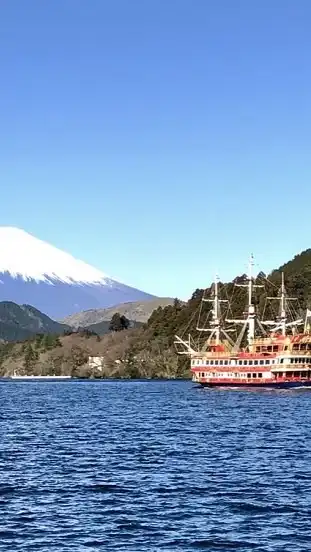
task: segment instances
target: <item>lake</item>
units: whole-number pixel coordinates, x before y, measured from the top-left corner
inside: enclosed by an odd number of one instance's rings
[[[80,552],[97,550],[146,552],[167,551],[210,551],[306,552],[310,550],[311,528],[311,441],[310,437],[311,391],[205,390],[183,381],[64,382],[31,382],[13,381],[0,383],[0,551]]]

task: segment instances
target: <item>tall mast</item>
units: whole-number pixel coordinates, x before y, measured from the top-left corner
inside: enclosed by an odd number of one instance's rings
[[[303,320],[300,318],[291,322],[287,322],[288,316],[288,301],[297,301],[297,297],[288,297],[286,291],[284,280],[284,272],[282,272],[281,287],[278,297],[267,297],[267,300],[274,300],[279,301],[279,314],[277,320],[267,320],[261,323],[266,326],[272,326],[270,331],[275,332],[281,330],[283,336],[287,336],[286,335],[287,328],[292,327],[293,330],[298,326],[303,323]]]
[[[284,337],[286,334],[286,322],[287,318],[286,313],[286,293],[284,281],[284,272],[282,272],[281,290],[280,307],[280,319],[282,334]]]
[[[221,320],[221,311],[220,307],[221,303],[228,303],[228,300],[220,299],[219,296],[219,278],[217,274],[215,277],[213,289],[213,297],[209,299],[203,297],[201,302],[207,302],[212,303],[212,310],[211,308],[212,319],[210,323],[210,327],[201,328],[197,326],[198,331],[206,332],[210,332],[209,342],[213,337],[215,341],[215,345],[219,345],[221,342],[221,337],[222,333],[231,343],[232,341],[223,327]],[[200,309],[199,320],[200,318],[201,311]]]
[[[213,344],[217,345],[221,345],[221,338],[223,335],[230,345],[233,346],[234,342],[228,334],[231,330],[225,330],[222,323],[221,316],[221,311],[220,304],[230,302],[227,300],[219,298],[219,278],[217,274],[214,281],[212,298],[209,299],[204,297],[202,298],[198,322],[199,325],[203,302],[208,302],[213,304],[210,312],[212,316],[211,315],[210,327],[197,327],[196,329],[201,332],[209,332],[210,335],[207,341],[207,345],[210,345],[213,338]],[[199,352],[192,348],[190,335],[188,341],[181,338],[177,335],[175,335],[175,341],[174,341],[178,354],[183,354],[191,356]]]
[[[213,324],[215,331],[215,337],[216,345],[219,345],[220,341],[220,318],[219,314],[220,309],[218,293],[218,289],[219,279],[218,275],[216,275],[214,285],[214,296],[212,314],[213,320]]]
[[[248,289],[248,302],[246,315],[246,319],[242,320],[226,320],[230,322],[237,324],[243,324],[242,328],[237,341],[234,348],[239,348],[246,331],[247,329],[247,336],[248,346],[251,347],[253,343],[255,336],[255,320],[256,318],[255,307],[253,303],[253,292],[254,288],[263,287],[263,285],[259,285],[254,283],[253,271],[254,263],[254,259],[253,254],[251,254],[249,264],[249,269],[247,279],[247,283],[239,284],[234,284],[238,287],[243,287]]]
[[[255,336],[255,309],[252,301],[253,299],[253,271],[254,261],[253,254],[251,254],[249,265],[249,271],[248,294],[248,341],[249,345],[251,345]]]
[[[279,301],[279,315],[277,321],[272,320],[265,321],[261,323],[267,326],[272,326],[271,331],[275,332],[276,331],[281,330],[282,335],[286,337],[287,328],[292,327],[293,329],[304,321],[302,319],[298,319],[288,323],[287,321],[288,317],[288,301],[297,301],[297,298],[293,297],[288,297],[286,291],[284,280],[284,272],[282,272],[281,277],[281,288],[278,297],[267,297],[267,300],[275,300]]]

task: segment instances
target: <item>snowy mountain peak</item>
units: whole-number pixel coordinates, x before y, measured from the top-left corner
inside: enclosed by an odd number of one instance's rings
[[[111,281],[110,278],[100,271],[80,260],[75,259],[73,256],[35,237],[21,229],[13,227],[0,227],[0,273],[9,273],[11,277],[15,278],[19,277],[26,281],[31,280],[52,284],[57,281],[69,284],[92,284],[109,285]]]

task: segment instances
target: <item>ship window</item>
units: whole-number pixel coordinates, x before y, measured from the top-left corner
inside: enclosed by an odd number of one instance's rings
[[[261,365],[265,364],[264,363],[264,360],[260,360],[259,363]]]
[[[251,373],[248,373],[247,376],[247,378],[251,378]]]
[[[281,365],[282,363],[283,365],[284,360],[282,357],[280,360]]]
[[[234,377],[238,378],[236,377],[238,377],[238,373],[234,373]]]
[[[215,365],[218,365],[218,360],[215,360]]]
[[[251,359],[249,362],[249,365],[253,365],[253,361]]]
[[[228,365],[228,360],[225,360],[224,363],[226,365]]]
[[[254,360],[254,365],[258,365],[258,360]]]
[[[239,365],[242,365],[243,363],[242,359],[241,361],[240,359],[238,362]]]
[[[196,363],[198,366],[200,364],[200,360],[197,360]]]
[[[252,376],[253,378],[257,378],[257,373],[253,373]]]
[[[262,375],[262,373],[258,373],[258,378],[262,378],[263,373]]]

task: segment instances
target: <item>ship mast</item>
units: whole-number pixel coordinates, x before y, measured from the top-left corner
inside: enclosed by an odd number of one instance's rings
[[[286,335],[286,323],[287,319],[286,312],[286,304],[285,302],[286,298],[286,294],[284,280],[284,272],[282,272],[281,290],[280,307],[280,323],[283,337],[284,336]]]
[[[248,293],[248,314],[247,318],[248,322],[248,343],[251,345],[255,336],[255,308],[253,304],[253,273],[252,275],[254,263],[253,255],[251,255],[249,266],[249,270]]]
[[[224,299],[220,299],[219,294],[219,277],[216,275],[213,286],[212,298],[208,298],[202,297],[196,330],[200,332],[209,332],[210,334],[204,346],[216,345],[216,346],[221,344],[222,334],[232,347],[234,343],[228,333],[233,330],[225,330],[222,323],[221,314],[221,303],[228,303],[229,301]],[[192,356],[198,353],[193,347],[191,341],[191,335],[187,341],[181,338],[177,335],[175,335],[175,341],[174,341],[178,354],[184,354]],[[212,303],[212,307],[207,316],[211,315],[210,327],[199,327],[203,304],[203,302]]]
[[[234,284],[238,287],[244,287],[248,289],[248,302],[246,315],[246,319],[240,320],[227,320],[227,322],[238,324],[243,324],[242,328],[234,348],[238,349],[240,346],[244,335],[247,329],[247,340],[249,349],[252,345],[255,337],[255,324],[256,316],[255,307],[253,303],[253,291],[255,288],[264,287],[263,285],[259,285],[254,283],[253,269],[254,265],[254,258],[252,253],[250,258],[249,265],[249,269],[247,279],[247,283],[241,284]]]
[[[215,335],[216,345],[219,345],[220,341],[220,327],[219,312],[219,308],[218,287],[219,279],[216,275],[215,282],[215,291],[213,309],[213,321],[215,328]]]
[[[280,305],[279,309],[279,314],[278,321],[266,321],[262,324],[269,326],[274,326],[271,331],[276,331],[281,330],[282,335],[286,337],[286,331],[288,327],[294,327],[299,325],[303,323],[303,319],[298,319],[288,323],[287,320],[287,302],[292,301],[297,301],[297,298],[293,297],[288,297],[286,291],[284,280],[284,272],[282,272],[281,277],[281,286],[280,293],[278,297],[267,297],[267,300],[278,300]]]
[[[212,303],[212,310],[211,308],[212,319],[210,323],[210,327],[201,327],[197,326],[197,331],[204,332],[210,332],[208,343],[214,338],[215,345],[221,345],[221,334],[223,334],[230,343],[233,344],[232,339],[228,335],[227,331],[223,327],[221,321],[221,303],[228,303],[228,300],[219,298],[219,278],[217,274],[214,281],[213,292],[213,297],[209,299],[204,297],[202,298],[202,302],[207,302]],[[198,323],[200,319],[201,309],[200,311]]]

